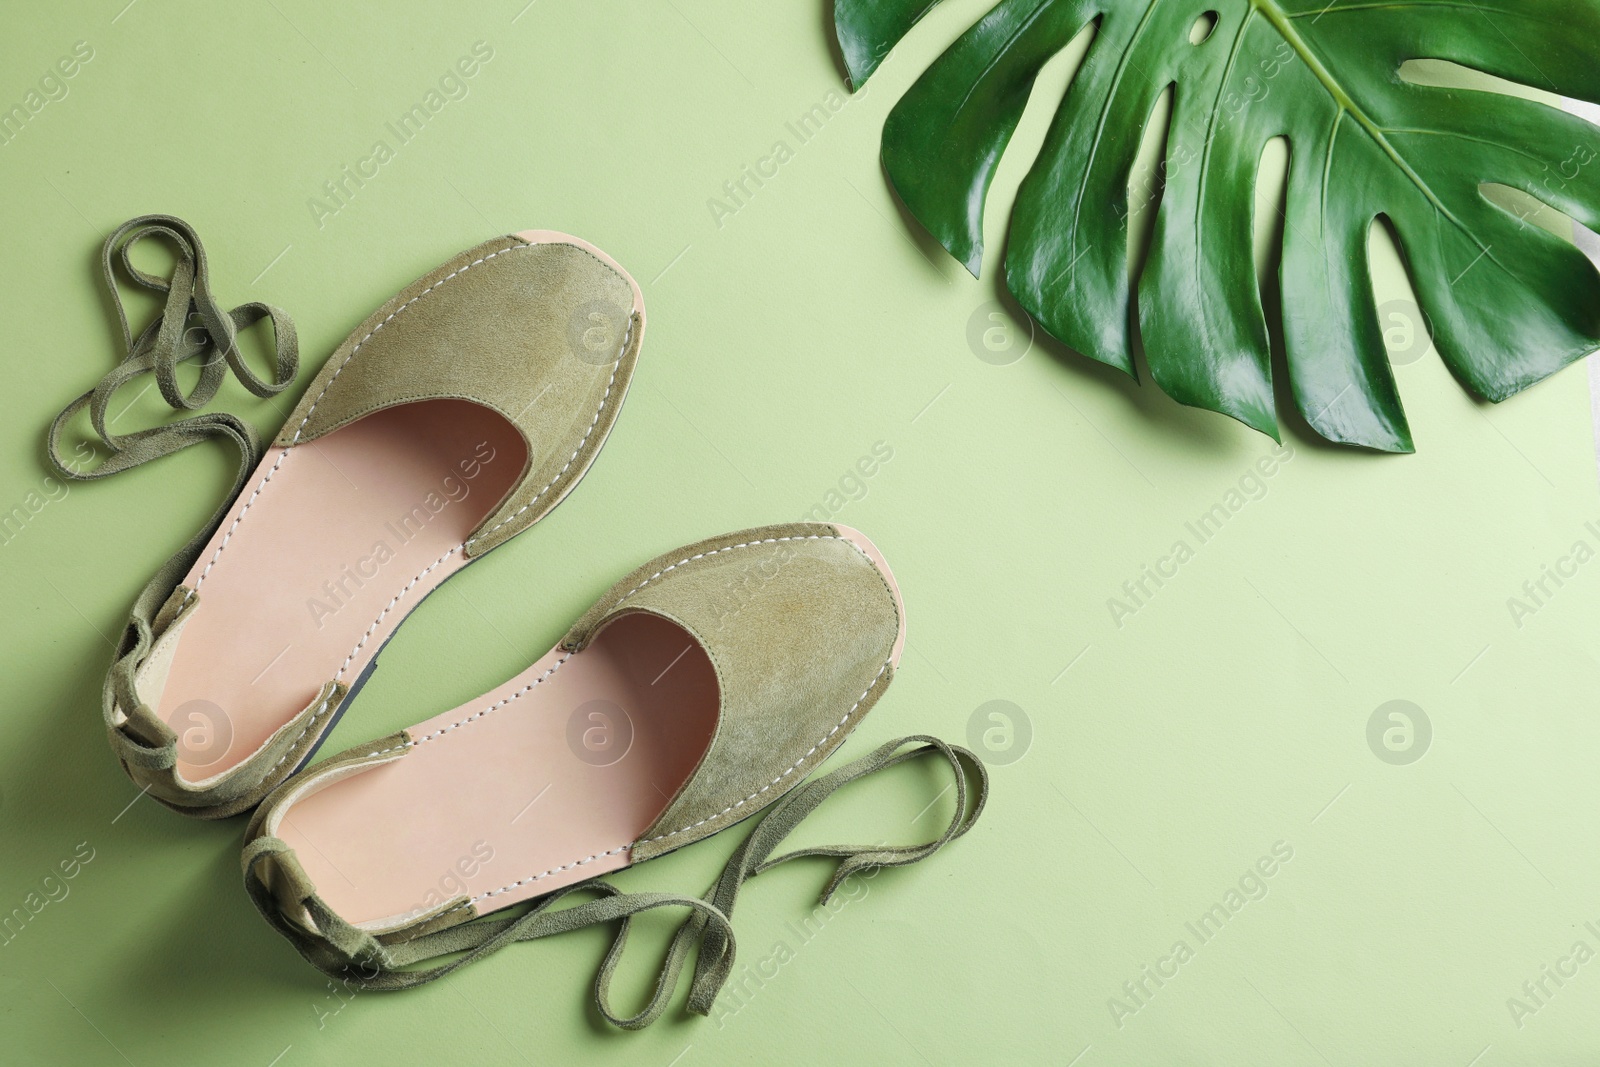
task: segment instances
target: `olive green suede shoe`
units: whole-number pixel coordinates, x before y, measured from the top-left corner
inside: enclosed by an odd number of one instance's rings
[[[733,940],[727,917],[740,882],[780,861],[767,857],[787,832],[833,789],[862,774],[928,752],[943,754],[957,776],[956,815],[940,839],[921,845],[804,850],[844,860],[829,890],[858,869],[914,862],[964,832],[981,809],[986,780],[974,756],[932,740],[912,753],[895,741],[864,761],[793,791],[849,734],[892,682],[904,643],[903,606],[889,570],[875,547],[859,532],[832,524],[798,523],[725,534],[657,557],[622,580],[575,624],[561,643],[521,674],[472,702],[308,768],[283,785],[257,810],[246,833],[246,886],[267,919],[323,971],[368,988],[399,988],[429,981],[507,944],[673,904],[691,909],[651,1003],[635,1017],[619,1018],[606,1001],[606,984],[626,934],[626,923],[601,973],[600,1010],[617,1025],[641,1027],[660,1015],[690,944],[703,942],[691,1009],[705,1013],[733,962]],[[699,841],[781,800],[789,798],[752,836],[708,898],[619,893],[603,883],[579,884]],[[551,910],[554,900],[580,887],[603,895],[575,908]],[[429,970],[404,970],[404,966],[457,951],[468,955]],[[530,912],[474,921],[543,898]],[[977,780],[977,803],[968,812],[967,778]]]
[[[441,582],[549,514],[589,469],[617,417],[638,357],[646,322],[640,289],[614,261],[585,241],[543,230],[492,239],[460,254],[401,291],[358,326],[315,377],[269,449],[240,480],[234,499],[140,593],[104,690],[104,717],[112,748],[135,783],[165,804],[186,814],[215,819],[248,810],[309,759],[375,667],[380,650],[406,616]],[[192,356],[162,339],[188,310],[175,276],[169,316],[130,346],[129,358],[100,388],[69,407],[50,434],[53,456],[63,419],[87,404],[103,433],[104,399],[136,372],[155,369],[166,394],[173,365]],[[184,447],[207,433],[207,415],[121,439],[105,434],[120,469]],[[245,429],[230,432],[249,458],[254,445]],[[221,374],[220,361],[207,361],[205,374]]]

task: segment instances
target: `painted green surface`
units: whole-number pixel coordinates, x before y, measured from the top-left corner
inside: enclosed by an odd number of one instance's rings
[[[976,283],[900,216],[875,159],[884,112],[987,3],[942,3],[853,99],[846,97],[821,5],[688,1],[385,6],[381,16],[293,0],[218,15],[218,5],[115,0],[9,10],[0,45],[0,103],[19,102],[81,40],[94,54],[0,151],[7,253],[0,265],[9,413],[0,425],[3,596],[0,915],[42,905],[0,944],[0,1059],[7,1063],[314,1064],[498,1061],[643,1065],[852,1061],[892,1064],[1465,1064],[1582,1063],[1600,1047],[1600,963],[1571,951],[1599,951],[1600,861],[1589,844],[1600,796],[1593,640],[1600,627],[1600,511],[1583,368],[1494,407],[1473,403],[1406,328],[1408,295],[1390,251],[1380,251],[1379,295],[1421,452],[1403,460],[1329,449],[1290,427],[1284,458],[1263,438],[1015,331],[993,278]],[[914,730],[992,742],[992,806],[975,832],[922,867],[883,873],[837,913],[796,932],[826,873],[797,864],[760,879],[739,906],[746,992],[710,1021],[670,1016],[642,1035],[608,1033],[583,1007],[607,937],[598,930],[509,951],[434,987],[343,1004],[255,915],[238,882],[239,822],[197,825],[138,798],[101,738],[96,704],[108,643],[137,588],[217,503],[233,458],[199,449],[106,483],[63,490],[45,478],[41,433],[52,412],[112,364],[111,326],[93,280],[99,238],[127,216],[160,209],[188,217],[205,238],[222,300],[269,299],[294,312],[311,366],[378,302],[461,247],[533,225],[582,233],[616,255],[646,285],[652,328],[627,409],[589,479],[542,527],[446,586],[407,622],[328,751],[401,727],[488,689],[546,650],[599,591],[651,554],[713,532],[817,512],[870,531],[906,589],[911,641],[901,677],[840,756]],[[910,839],[928,828],[929,783],[913,774],[841,794],[796,841]],[[1405,766],[1369,748],[1368,720],[1393,700],[1413,701],[1432,723],[1426,755]],[[735,843],[718,839],[619,878],[627,887],[701,891]],[[643,980],[665,924],[643,924],[618,990]],[[1181,940],[1193,954],[1137,1002],[1125,991]],[[1023,165],[1002,163],[988,237],[994,248]],[[229,385],[223,399],[271,433],[283,412]],[[442,106],[405,140],[388,126],[437,88]],[[440,82],[480,40],[494,52],[469,79]],[[1203,941],[1189,930],[1214,904],[1242,904]],[[1025,114],[1014,144],[1040,144],[1050,107]],[[1042,73],[1039,102],[1060,97],[1071,55]],[[118,427],[147,425],[161,405],[131,396]],[[1009,747],[991,701],[1015,705]],[[1551,591],[1512,613],[1530,580]],[[1576,969],[1558,988],[1541,967]]]
[[[1600,186],[1590,165],[1600,153],[1600,133],[1583,120],[1535,101],[1412,82],[1404,65],[1423,56],[1587,100],[1600,99],[1600,72],[1592,49],[1600,34],[1600,4],[1563,3],[1559,20],[1537,5],[1473,17],[1432,0],[1375,4],[1290,0],[1003,0],[936,60],[890,113],[883,132],[884,168],[912,214],[976,276],[983,261],[985,196],[1042,66],[1081,34],[1093,40],[1017,198],[1003,264],[1010,291],[1050,334],[1092,358],[1137,376],[1133,349],[1142,342],[1151,378],[1176,401],[1224,413],[1277,439],[1281,417],[1291,410],[1328,440],[1400,453],[1415,448],[1372,303],[1367,238],[1376,218],[1383,218],[1400,240],[1442,358],[1475,395],[1501,401],[1600,347],[1600,279],[1577,250],[1483,192],[1487,182],[1531,194],[1591,225],[1600,225]],[[873,59],[922,13],[896,0],[839,0],[838,34],[855,83],[863,83]],[[1271,230],[1285,350],[1276,369],[1252,249],[1252,228]],[[1278,213],[1253,212],[1263,152],[1281,138],[1290,157],[1287,199]],[[1131,206],[1147,196],[1161,201],[1148,256],[1130,282],[1127,234]],[[1129,189],[1141,143],[1154,140],[1164,153],[1159,182]],[[1171,113],[1149,123],[1159,103]]]

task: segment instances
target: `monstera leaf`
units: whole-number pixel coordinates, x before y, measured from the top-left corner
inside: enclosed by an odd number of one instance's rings
[[[1486,186],[1507,186],[1600,230],[1600,130],[1554,107],[1505,94],[1426,86],[1400,75],[1408,59],[1437,59],[1566,96],[1600,102],[1600,0],[1003,0],[938,58],[891,111],[883,133],[883,164],[904,205],[974,275],[982,262],[985,195],[1042,66],[1092,23],[1094,36],[1017,196],[1005,256],[1006,282],[1029,315],[1080,353],[1133,374],[1131,301],[1153,378],[1175,400],[1225,413],[1270,435],[1278,435],[1268,334],[1252,256],[1256,178],[1267,142],[1282,135],[1290,146],[1279,283],[1289,386],[1300,413],[1325,438],[1392,451],[1413,450],[1373,304],[1368,259],[1369,230],[1380,215],[1391,223],[1440,354],[1460,381],[1480,396],[1501,401],[1600,346],[1600,278],[1577,249],[1485,195]],[[835,23],[853,85],[859,87],[889,50],[938,0],[836,0]],[[1131,292],[1127,245],[1130,173],[1156,103],[1173,86],[1160,199],[1147,260]]]

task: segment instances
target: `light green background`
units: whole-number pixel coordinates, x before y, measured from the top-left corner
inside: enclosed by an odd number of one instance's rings
[[[550,0],[447,4],[70,0],[7,8],[0,43],[0,107],[10,107],[81,39],[95,56],[0,154],[6,418],[0,426],[0,510],[47,490],[40,437],[51,414],[112,364],[115,346],[93,268],[101,237],[127,216],[165,210],[193,221],[208,243],[222,300],[269,299],[296,316],[309,374],[349,329],[392,292],[459,249],[512,229],[558,228],[594,239],[645,285],[652,327],[627,411],[583,488],[533,533],[451,583],[404,626],[329,751],[411,723],[487,690],[549,647],[596,594],[641,560],[689,539],[808,512],[881,440],[894,456],[837,514],[885,549],[906,592],[911,642],[900,679],[844,751],[915,731],[964,740],[981,704],[1007,699],[1026,714],[976,832],[924,866],[881,874],[805,944],[786,926],[812,906],[825,872],[797,864],[754,882],[738,914],[744,961],[757,965],[783,940],[795,958],[719,1020],[670,1016],[644,1034],[611,1033],[585,1007],[606,934],[597,930],[513,949],[430,988],[340,1003],[253,911],[238,884],[239,822],[196,824],[138,797],[102,740],[96,703],[110,643],[137,588],[214,508],[234,459],[207,448],[51,499],[3,544],[0,914],[20,905],[83,842],[95,858],[0,953],[0,1060],[10,1063],[330,1064],[352,1062],[1053,1064],[1546,1064],[1591,1062],[1600,1045],[1600,962],[1589,961],[1518,1027],[1506,1003],[1600,924],[1600,858],[1593,847],[1600,723],[1593,711],[1600,563],[1588,564],[1518,628],[1506,600],[1572,549],[1600,514],[1585,372],[1577,367],[1497,408],[1472,402],[1431,354],[1397,371],[1421,454],[1399,459],[1325,448],[1291,426],[1292,459],[1203,546],[1184,527],[1238,486],[1272,442],[1039,342],[1010,366],[976,358],[998,282],[972,280],[904,223],[875,160],[881,118],[920,68],[988,4],[950,0],[805,144],[786,125],[842,89],[821,0]],[[802,839],[910,840],[949,814],[934,777],[909,772],[835,799]],[[1434,737],[1420,762],[1391,766],[1368,749],[1368,718],[1396,698],[1424,708]],[[988,245],[1000,249],[1006,206],[1072,60],[1051,67],[997,182]],[[743,829],[619,877],[626,886],[702,890]],[[494,58],[406,145],[385,130],[480,40]],[[1280,841],[1293,855],[1207,944],[1186,929]],[[1106,602],[1182,538],[1195,556],[1119,628]],[[382,138],[396,156],[319,227],[307,202]],[[707,201],[783,140],[794,156],[720,226]],[[1142,1006],[1122,991],[1181,939],[1195,954]],[[271,433],[287,408],[228,388],[222,400]],[[668,925],[647,921],[626,971],[637,990]],[[124,431],[162,416],[152,391],[119,416]]]

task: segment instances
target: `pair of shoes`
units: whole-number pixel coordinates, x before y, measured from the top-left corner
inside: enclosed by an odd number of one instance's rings
[[[97,389],[73,402],[50,429],[50,456],[68,477],[101,477],[217,435],[236,441],[244,458],[232,498],[140,593],[105,685],[103,707],[110,744],[134,782],[164,804],[187,815],[215,819],[253,810],[243,854],[247,888],[267,919],[320,969],[367,989],[417,985],[505,945],[597,922],[622,922],[596,991],[605,1015],[620,1026],[645,1026],[662,1011],[690,946],[701,949],[689,1008],[705,1014],[733,962],[730,913],[740,883],[791,856],[769,857],[779,841],[830,792],[858,776],[928,753],[945,759],[957,780],[957,812],[942,836],[923,845],[807,849],[842,861],[827,892],[861,869],[915,862],[966,831],[980,813],[987,785],[981,763],[966,751],[923,736],[889,743],[859,762],[794,789],[839,746],[893,681],[905,640],[904,605],[886,561],[864,534],[844,526],[800,521],[720,535],[659,555],[614,584],[545,656],[491,692],[402,731],[306,766],[363,686],[398,626],[445,579],[535,525],[578,485],[613,427],[637,363],[647,321],[641,289],[615,261],[586,241],[550,231],[527,231],[488,241],[451,259],[380,306],[330,357],[263,456],[248,426],[228,415],[204,414],[122,438],[105,432],[104,406],[118,385],[151,371],[173,407],[198,408],[216,393],[226,364],[258,396],[280,392],[295,379],[293,327],[279,310],[254,303],[224,312],[211,296],[200,241],[180,219],[150,215],[130,222],[108,240],[102,263],[115,295],[114,253],[137,283],[168,293],[164,318],[134,340],[123,323],[129,356]],[[592,879],[696,842],[779,802],[706,898],[621,893]],[[689,908],[649,1006],[630,1018],[612,1013],[605,990],[633,914],[669,905]],[[87,407],[113,458],[86,475],[58,460],[62,426]],[[270,317],[277,339],[275,378],[260,379],[238,354],[236,331]],[[171,282],[134,270],[127,250],[152,235],[172,243],[179,263]],[[200,359],[200,382],[185,396],[174,370]],[[551,908],[574,890],[599,894],[576,907]],[[452,952],[466,955],[430,970],[406,968]]]

